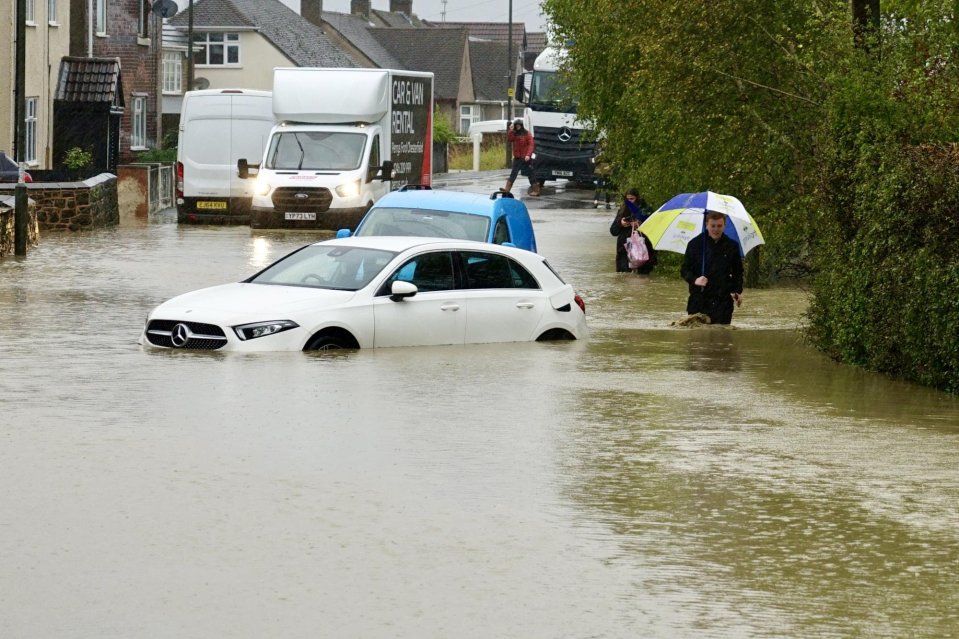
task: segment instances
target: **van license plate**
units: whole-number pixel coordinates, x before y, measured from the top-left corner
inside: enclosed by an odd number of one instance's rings
[[[285,212],[285,220],[291,221],[295,220],[316,221],[316,212]]]
[[[197,209],[227,209],[227,202],[223,201],[199,201],[195,204]]]
[[[553,170],[552,173],[554,176],[563,177],[570,177],[574,176],[572,171],[554,170]]]

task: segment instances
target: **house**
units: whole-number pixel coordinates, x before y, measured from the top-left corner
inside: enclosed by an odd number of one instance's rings
[[[70,13],[69,36],[69,55],[76,58],[118,59],[124,77],[122,102],[124,106],[120,121],[119,142],[119,162],[123,163],[134,162],[138,153],[161,145],[162,131],[159,100],[161,29],[160,17],[152,12],[152,0],[69,0]]]
[[[53,114],[53,99],[56,89],[59,59],[69,54],[70,38],[71,5],[68,0],[31,1],[26,3],[24,114],[17,114],[15,56],[16,29],[15,12],[16,3],[6,0],[0,3],[0,41],[7,43],[4,62],[0,67],[0,93],[4,98],[0,103],[0,148],[11,157],[17,156],[31,168],[44,169],[52,167]],[[16,149],[16,123],[17,119],[23,124],[25,141],[23,149]]]
[[[170,75],[164,74],[164,112],[170,116],[167,122],[178,121],[183,91],[189,88],[245,88],[267,90],[272,89],[272,70],[276,67],[353,67],[362,66],[327,37],[324,31],[277,0],[195,0],[193,7],[193,85],[189,86],[189,60],[185,61],[187,68],[186,79],[177,72],[177,61],[182,60],[188,49],[189,11],[182,11],[167,22],[163,58]]]
[[[469,53],[468,35],[465,29],[453,30],[442,30],[417,27],[394,28],[370,28],[370,33],[393,57],[400,61],[401,68],[418,71],[428,71],[434,73],[434,103],[437,110],[451,122],[455,122],[460,104],[471,102],[475,99]]]

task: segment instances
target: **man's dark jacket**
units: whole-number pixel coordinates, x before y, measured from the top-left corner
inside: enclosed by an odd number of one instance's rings
[[[712,323],[727,324],[731,322],[733,307],[732,293],[742,293],[743,281],[743,264],[737,243],[724,234],[717,240],[713,240],[705,232],[691,239],[687,246],[681,270],[682,277],[689,285],[688,314],[704,313],[710,316]],[[705,274],[708,279],[708,283],[705,289],[692,283],[703,274],[703,252],[705,248]]]

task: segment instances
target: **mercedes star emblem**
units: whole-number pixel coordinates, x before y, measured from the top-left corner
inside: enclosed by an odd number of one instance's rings
[[[186,324],[178,323],[173,328],[171,335],[171,341],[174,347],[180,348],[186,345],[190,339],[191,333]]]
[[[568,142],[572,138],[572,134],[571,130],[567,127],[562,127],[559,132],[557,136],[560,141],[564,142]]]

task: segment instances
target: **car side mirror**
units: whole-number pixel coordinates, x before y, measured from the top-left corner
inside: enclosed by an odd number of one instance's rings
[[[343,229],[339,229],[336,234],[336,239],[347,238],[351,236],[351,231],[347,227]]]
[[[417,287],[413,284],[409,282],[396,280],[392,283],[390,299],[395,302],[399,302],[409,297],[416,295],[417,291]]]
[[[376,178],[385,181],[391,181],[393,178],[394,165],[393,161],[389,160],[385,160],[380,168],[380,171],[378,177]]]

